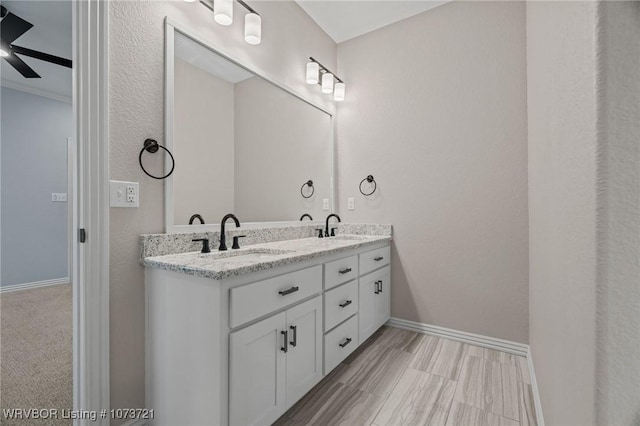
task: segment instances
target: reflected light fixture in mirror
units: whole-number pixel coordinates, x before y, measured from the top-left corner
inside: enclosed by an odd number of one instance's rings
[[[306,66],[306,82],[309,84],[320,84],[322,92],[327,94],[334,93],[334,101],[342,101],[345,99],[346,85],[340,78],[312,57],[309,57],[309,61]]]

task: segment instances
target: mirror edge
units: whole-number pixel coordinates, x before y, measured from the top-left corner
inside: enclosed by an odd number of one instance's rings
[[[174,90],[175,54],[175,30],[231,62],[281,89],[308,104],[324,112],[330,116],[331,126],[331,136],[330,155],[332,162],[330,177],[330,209],[326,214],[337,213],[336,178],[336,128],[335,111],[330,111],[298,93],[287,85],[266,77],[263,72],[252,69],[214,47],[196,33],[190,31],[184,26],[168,16],[165,16],[165,78],[164,85],[165,92],[164,101],[165,105],[164,142],[166,148],[173,151]],[[219,230],[220,224],[190,225],[175,225],[174,220],[173,197],[173,175],[164,180],[164,201],[165,233],[199,232],[213,230]],[[271,222],[257,222],[243,223],[243,226],[258,228],[262,227],[283,226],[299,224],[299,221],[273,221]],[[165,175],[171,169],[172,165],[169,157],[165,155]]]

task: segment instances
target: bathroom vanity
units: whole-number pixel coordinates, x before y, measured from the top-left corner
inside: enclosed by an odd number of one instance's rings
[[[147,310],[147,407],[155,410],[155,425],[238,425],[271,424],[390,318],[390,235],[340,235],[327,238],[305,238],[255,244],[242,249],[207,253],[196,252],[145,257]]]

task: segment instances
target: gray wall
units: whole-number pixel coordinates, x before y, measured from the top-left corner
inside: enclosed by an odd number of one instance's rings
[[[145,138],[153,137],[163,144],[164,103],[164,17],[169,16],[185,24],[225,54],[265,74],[268,78],[291,87],[300,94],[325,104],[329,98],[304,82],[305,65],[311,52],[330,69],[336,69],[336,45],[294,1],[261,1],[254,5],[263,19],[263,42],[255,47],[244,42],[241,6],[236,4],[234,24],[228,27],[215,24],[210,11],[200,4],[177,1],[114,1],[109,3],[110,13],[109,37],[110,167],[112,179],[140,182],[140,209],[110,209],[110,318],[111,408],[144,407],[144,270],[138,262],[140,234],[164,232],[163,182],[150,179],[140,170],[137,157]],[[149,169],[162,172],[162,157],[147,158]]]
[[[636,425],[640,420],[640,243],[640,2],[530,2],[527,6],[527,37],[529,126],[530,286],[530,342],[546,424],[555,425]]]
[[[338,48],[338,73],[347,83],[347,99],[338,106],[338,172],[340,216],[347,222],[392,223],[394,228],[394,247],[392,257],[392,316],[525,343],[528,339],[528,255],[525,6],[523,2],[452,2],[427,12],[340,44]],[[375,176],[379,190],[367,199],[358,192],[358,184],[368,173]],[[347,197],[355,197],[356,211],[347,211]]]
[[[1,282],[2,286],[68,277],[68,229],[67,202],[51,202],[51,192],[67,193],[67,138],[73,136],[73,117],[71,104],[2,87],[1,92],[1,265]]]

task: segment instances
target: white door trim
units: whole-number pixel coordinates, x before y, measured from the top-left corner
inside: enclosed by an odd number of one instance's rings
[[[106,425],[110,424],[109,351],[109,236],[108,179],[109,175],[108,112],[108,2],[96,0],[73,1],[73,41],[74,115],[76,119],[76,160],[74,169],[73,224],[72,233],[74,266],[72,272],[73,294],[73,404],[75,410],[97,411],[99,422],[91,422],[86,419],[74,420],[74,425]],[[79,243],[77,233],[80,228],[86,229],[86,243]],[[101,415],[102,411],[106,414],[105,419]]]

